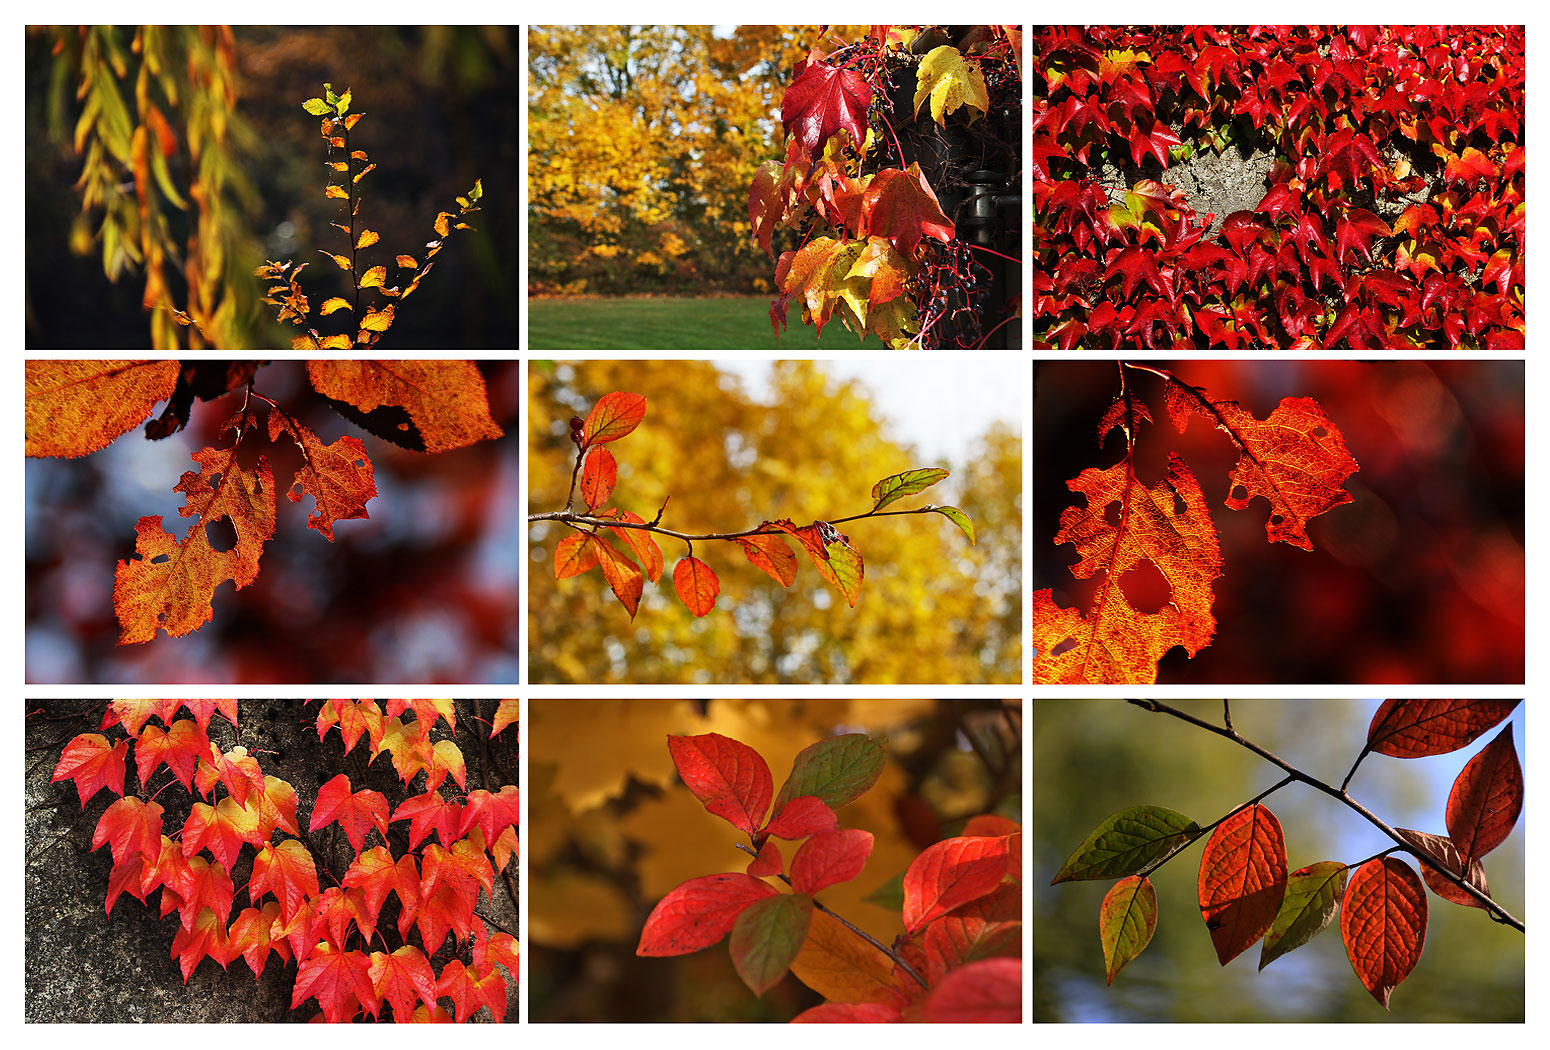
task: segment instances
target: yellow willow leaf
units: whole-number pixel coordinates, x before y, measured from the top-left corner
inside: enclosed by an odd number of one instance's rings
[[[386,267],[378,265],[370,268],[361,276],[360,287],[379,287],[384,284],[386,276]]]
[[[369,159],[366,153],[361,150],[355,150],[349,155],[354,159],[365,161]]]
[[[395,306],[389,303],[382,311],[369,311],[361,322],[361,329],[365,332],[384,332],[390,327],[393,321]]]
[[[370,230],[363,230],[360,235],[356,245],[357,250],[362,249],[378,242],[380,238],[378,232]]]
[[[412,256],[406,255],[397,255],[396,262],[399,267],[407,269],[414,269],[418,267],[418,264]]]
[[[449,232],[449,220],[451,217],[450,213],[442,212],[437,215],[433,227],[439,237],[446,237]]]
[[[338,255],[320,250],[322,254],[324,254],[333,260],[339,268],[347,271],[352,269],[352,264],[350,259],[342,255]]]
[[[347,189],[342,185],[330,184],[326,187],[325,196],[329,198],[348,199],[349,193]]]
[[[320,311],[322,315],[326,316],[340,309],[353,309],[350,302],[341,297],[334,297],[325,301],[322,305]]]
[[[331,162],[327,165],[334,170],[342,172],[348,171],[349,166],[347,162],[339,161],[341,162]]]
[[[319,341],[319,349],[350,349],[353,345],[350,335],[339,334],[325,337]]]
[[[353,181],[358,183],[362,177],[374,169],[377,166],[373,163],[368,165],[354,176]]]
[[[294,350],[309,350],[320,349],[319,345],[311,336],[305,335],[293,337],[291,341],[291,348]]]
[[[347,116],[344,120],[346,130],[351,130],[364,114],[362,113],[354,113]]]

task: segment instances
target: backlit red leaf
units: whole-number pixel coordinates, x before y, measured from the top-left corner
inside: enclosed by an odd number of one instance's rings
[[[1375,714],[1369,728],[1367,747],[1371,751],[1393,757],[1412,758],[1444,754],[1465,746],[1509,715],[1521,700],[1461,699],[1385,700]]]
[[[1105,963],[1106,983],[1111,985],[1115,976],[1149,944],[1157,925],[1157,906],[1155,893],[1148,879],[1132,875],[1119,880],[1106,895],[1100,908],[1099,923]]]
[[[833,809],[821,799],[813,796],[798,796],[782,804],[762,833],[771,837],[793,840],[836,828],[838,819]]]
[[[179,928],[173,940],[171,956],[178,959],[185,984],[202,959],[207,956],[225,968],[231,958],[224,918],[216,915],[212,909],[204,907],[192,923]]]
[[[1410,974],[1420,956],[1424,943],[1427,919],[1427,904],[1421,882],[1409,865],[1393,857],[1382,857],[1363,864],[1352,874],[1341,907],[1341,932],[1354,971],[1371,994],[1387,1010],[1392,990]]]
[[[907,932],[913,933],[934,919],[995,889],[1008,872],[1012,837],[976,837],[964,836],[938,842],[924,850],[909,866],[903,879],[904,902],[902,916]]]
[[[119,360],[25,361],[25,456],[82,456],[106,447],[110,442],[146,419],[157,403],[172,396],[181,370],[178,360],[145,361]]]
[[[107,738],[99,734],[81,734],[72,739],[66,746],[51,778],[51,782],[67,779],[75,781],[82,810],[87,800],[103,787],[107,787],[122,797],[125,771],[125,758],[129,744],[127,740],[120,741],[115,745],[109,745]]]
[[[755,902],[775,895],[777,891],[761,880],[741,873],[726,873],[691,879],[672,890],[653,909],[644,926],[636,952],[637,956],[672,956],[690,953],[715,944],[728,933],[743,910]]]
[[[583,499],[589,509],[594,509],[600,507],[607,502],[613,491],[617,480],[617,464],[611,452],[605,448],[594,448],[588,454],[585,460],[581,481],[581,491]]]
[[[1403,828],[1394,828],[1400,836],[1437,861],[1454,874],[1465,872],[1462,855],[1450,838]],[[1419,866],[1426,885],[1440,897],[1457,904],[1485,909],[1485,905],[1424,863]],[[1470,859],[1464,881],[1488,897],[1489,890],[1483,867],[1478,859]]]
[[[1277,819],[1265,806],[1255,803],[1224,819],[1208,841],[1203,852],[1198,881],[1199,905],[1221,965],[1226,964],[1260,938],[1270,928],[1280,908],[1287,886],[1287,864],[1282,830]]]
[[[1447,804],[1446,821],[1450,837],[1464,858],[1480,859],[1503,842],[1515,826],[1523,805],[1524,783],[1513,741],[1512,727],[1510,723],[1484,748],[1469,761],[1454,782]]]
[[[868,831],[852,829],[838,829],[815,833],[799,848],[792,861],[790,875],[793,887],[800,893],[814,894],[829,886],[854,879],[861,873],[873,848],[873,835]]]
[[[585,420],[582,432],[583,445],[587,447],[619,439],[629,434],[640,424],[644,417],[647,399],[642,395],[626,392],[613,392],[603,396],[594,405]]]
[[[374,827],[386,838],[389,819],[389,811],[386,798],[379,792],[368,789],[352,792],[348,775],[340,773],[322,786],[315,801],[309,831],[316,831],[330,823],[337,821],[345,831],[355,853],[360,854],[367,833]]]
[[[830,137],[842,130],[849,133],[853,145],[859,147],[865,143],[868,110],[874,90],[860,72],[837,68],[821,61],[810,61],[785,92],[781,113],[783,125],[812,161],[819,157]]]
[[[687,609],[696,617],[703,617],[713,609],[720,591],[719,581],[708,565],[691,556],[685,556],[676,566],[673,576],[675,589]]]
[[[761,827],[770,807],[773,790],[772,776],[763,758],[749,746],[719,734],[712,733],[693,736],[668,736],[668,745],[673,762],[684,782],[709,812],[728,821],[751,837]]]
[[[952,221],[943,211],[938,199],[916,163],[912,163],[908,169],[886,168],[875,175],[863,195],[862,207],[865,218],[860,234],[885,237],[900,255],[913,259],[923,238],[933,237],[945,243],[953,239],[956,230]]]
[[[948,973],[931,992],[923,1007],[925,1020],[936,1023],[992,1023],[1019,1024],[1022,1020],[1022,963],[1020,959],[997,958],[975,961]]]
[[[636,615],[644,587],[644,575],[638,565],[601,535],[595,534],[590,537],[590,544],[596,556],[598,565],[610,588],[628,613],[631,620]]]

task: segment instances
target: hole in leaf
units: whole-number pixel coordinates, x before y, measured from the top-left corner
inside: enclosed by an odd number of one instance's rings
[[[1314,428],[1311,432],[1312,436],[1319,438],[1327,437],[1328,430],[1323,426]]]
[[[1231,497],[1236,500],[1246,500],[1248,496],[1247,488],[1241,485],[1236,485],[1231,491]]]
[[[1104,510],[1104,519],[1112,526],[1118,528],[1121,523],[1121,506],[1120,502],[1116,500],[1109,503]]]
[[[211,474],[209,483],[212,490],[219,488],[223,475],[219,472]]]
[[[215,521],[207,521],[205,525],[207,538],[213,550],[222,553],[232,550],[237,544],[237,535],[233,524],[229,518],[223,517]]]
[[[1119,581],[1120,588],[1127,602],[1138,612],[1145,614],[1155,613],[1171,600],[1172,586],[1152,561],[1146,561],[1123,574]]]
[[[1273,525],[1280,525],[1284,519],[1282,515],[1276,514],[1271,516],[1270,520]]]
[[[1061,655],[1075,648],[1078,643],[1075,638],[1068,638],[1063,640],[1049,651],[1049,655],[1053,657]]]
[[[1187,506],[1181,494],[1175,490],[1173,504],[1174,502],[1173,510],[1176,515],[1183,516],[1187,511]]]
[[[164,553],[152,558],[150,562],[152,564],[162,564],[167,562],[170,560],[170,556]]]

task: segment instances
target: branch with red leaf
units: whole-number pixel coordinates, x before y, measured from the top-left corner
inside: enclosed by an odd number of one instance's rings
[[[1409,759],[1445,754],[1465,746],[1512,714],[1519,700],[1387,700],[1373,716],[1363,748],[1340,788],[1314,777],[1238,733],[1226,702],[1220,727],[1157,700],[1132,700],[1128,703],[1173,717],[1235,742],[1282,769],[1287,777],[1204,828],[1184,815],[1159,806],[1137,806],[1110,815],[1074,851],[1050,883],[1120,877],[1100,908],[1100,930],[1108,983],[1148,945],[1157,923],[1156,901],[1148,876],[1209,831],[1198,878],[1200,909],[1222,966],[1263,938],[1260,968],[1318,936],[1341,912],[1341,933],[1353,970],[1375,1000],[1388,1009],[1391,993],[1417,965],[1424,943],[1428,912],[1424,885],[1447,902],[1485,910],[1494,921],[1526,933],[1526,926],[1490,897],[1481,860],[1514,829],[1523,804],[1524,784],[1509,725],[1471,759],[1454,782],[1445,811],[1446,836],[1389,826],[1346,792],[1360,762],[1370,753]],[[1261,800],[1292,783],[1304,783],[1338,800],[1384,833],[1396,846],[1356,863],[1323,861],[1289,873],[1281,825]],[[1420,863],[1421,874],[1391,855],[1400,850]]]
[[[694,542],[724,541],[738,544],[750,562],[787,588],[794,582],[797,560],[784,536],[796,538],[818,571],[854,608],[865,572],[864,559],[835,524],[886,516],[941,514],[975,542],[973,521],[959,508],[931,505],[905,510],[882,509],[905,497],[922,492],[950,474],[943,468],[916,468],[878,481],[870,490],[874,505],[869,511],[799,526],[787,517],[744,530],[693,534],[662,527],[666,500],[651,521],[618,507],[606,507],[617,482],[617,460],[604,445],[629,435],[644,420],[647,398],[631,392],[612,392],[597,400],[586,418],[571,417],[570,437],[577,450],[564,510],[529,514],[528,522],[556,521],[575,530],[555,545],[554,576],[559,581],[597,568],[633,620],[647,581],[658,582],[666,565],[654,535],[680,540],[688,549],[673,571],[674,588],[685,607],[697,618],[710,613],[720,593],[720,581],[711,567],[694,555]],[[586,512],[575,511],[578,484]]]

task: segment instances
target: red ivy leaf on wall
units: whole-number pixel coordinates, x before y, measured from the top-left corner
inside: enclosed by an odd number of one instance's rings
[[[1446,821],[1450,837],[1464,858],[1479,859],[1502,843],[1515,826],[1523,804],[1524,782],[1513,742],[1512,728],[1510,724],[1469,761],[1457,777],[1450,793],[1446,810]]]
[[[1444,754],[1464,747],[1510,714],[1522,700],[1456,699],[1424,700],[1419,699],[1399,700],[1384,700],[1369,726],[1367,747],[1370,751],[1398,758],[1413,758]]]
[[[1418,961],[1424,944],[1428,909],[1422,884],[1408,864],[1389,856],[1367,861],[1351,875],[1341,908],[1341,930],[1349,959],[1356,973],[1373,997],[1387,1010],[1393,989],[1408,976]]]
[[[155,802],[145,802],[135,797],[123,797],[111,804],[100,818],[93,836],[92,847],[93,853],[106,843],[116,865],[122,863],[127,855],[138,855],[154,859],[160,856],[163,808]]]
[[[812,162],[822,154],[826,141],[843,129],[858,148],[865,143],[868,110],[874,92],[860,72],[836,68],[821,61],[810,61],[787,89],[782,103],[781,118],[786,131],[793,136]]]
[[[1243,809],[1224,820],[1209,839],[1203,852],[1199,875],[1199,903],[1221,965],[1225,965],[1250,946],[1270,928],[1278,913],[1287,886],[1287,863],[1281,826],[1269,809],[1257,803]]]
[[[122,797],[125,771],[125,758],[129,744],[127,740],[120,741],[115,745],[109,745],[107,738],[99,734],[81,734],[72,739],[66,746],[51,778],[51,783],[68,778],[76,784],[82,809],[90,798],[103,787],[107,787]]]
[[[315,831],[336,821],[342,826],[355,853],[360,854],[367,833],[374,827],[386,838],[389,814],[386,797],[379,792],[367,788],[353,794],[347,774],[339,774],[320,787],[314,806],[309,831]]]

